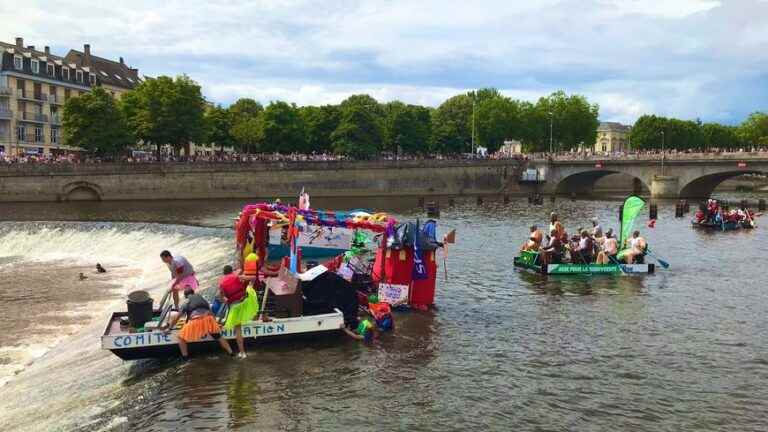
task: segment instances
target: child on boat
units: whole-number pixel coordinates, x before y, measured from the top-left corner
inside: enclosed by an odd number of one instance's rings
[[[186,322],[182,328],[178,335],[178,342],[183,360],[189,360],[188,343],[197,341],[209,334],[213,339],[218,341],[223,350],[231,356],[234,354],[227,340],[221,337],[221,329],[219,325],[216,321],[208,303],[201,295],[195,293],[193,289],[188,287],[184,292],[185,302],[180,309],[178,314],[163,328],[167,331],[173,328],[181,316],[186,316]]]

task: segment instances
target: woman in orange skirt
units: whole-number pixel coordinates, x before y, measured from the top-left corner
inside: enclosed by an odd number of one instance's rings
[[[181,308],[178,315],[168,324],[168,328],[172,328],[182,315],[186,315],[187,319],[178,336],[180,351],[184,360],[189,360],[188,343],[200,340],[207,335],[218,341],[223,350],[232,356],[233,352],[227,340],[221,337],[221,327],[216,321],[209,304],[201,295],[195,294],[193,289],[188,288],[184,291],[184,295],[187,301]]]

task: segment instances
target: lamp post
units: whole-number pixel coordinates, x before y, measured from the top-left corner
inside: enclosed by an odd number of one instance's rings
[[[662,139],[662,144],[661,149],[662,153],[661,158],[661,174],[663,177],[664,173],[664,168],[665,148],[665,134],[663,130],[659,133],[661,133]]]
[[[552,154],[553,150],[553,112],[551,111],[549,112],[550,118],[550,154]]]
[[[473,97],[472,118],[472,135],[471,140],[472,154],[473,159],[475,155],[475,114],[476,100],[474,94]]]

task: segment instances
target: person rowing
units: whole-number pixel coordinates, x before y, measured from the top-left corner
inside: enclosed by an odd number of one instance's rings
[[[540,249],[542,264],[557,263],[562,262],[563,250],[563,246],[562,242],[558,236],[557,230],[552,229],[548,238],[548,244]]]
[[[562,242],[567,241],[567,234],[561,222],[560,222],[556,213],[552,212],[550,215],[550,219],[549,232],[552,232],[552,230],[556,230],[557,236]]]
[[[601,264],[608,264],[615,261],[618,250],[618,244],[617,240],[613,234],[613,229],[608,229],[605,234],[604,239],[602,245],[602,250],[598,254],[597,258],[596,263]]]
[[[588,264],[592,262],[594,257],[594,241],[589,235],[588,230],[581,230],[580,238],[578,244],[577,248],[572,251],[576,253],[575,258],[582,261],[584,264]],[[574,256],[572,252],[572,261],[574,261]]]
[[[543,235],[536,225],[532,225],[530,228],[530,235],[528,239],[524,242],[519,251],[538,251],[543,239]]]
[[[647,249],[647,243],[645,239],[640,236],[640,232],[636,230],[633,232],[632,236],[629,240],[629,244],[630,248],[626,256],[626,260],[628,264],[639,263],[643,263],[645,254]]]

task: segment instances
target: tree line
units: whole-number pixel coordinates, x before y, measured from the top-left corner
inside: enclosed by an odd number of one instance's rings
[[[507,139],[520,140],[527,151],[546,151],[551,143],[560,150],[576,148],[582,143],[594,143],[598,121],[598,106],[590,103],[582,96],[556,92],[533,103],[512,99],[491,88],[468,92],[451,97],[436,108],[397,102],[380,103],[368,94],[353,95],[336,105],[300,106],[282,101],[273,101],[265,106],[253,99],[243,97],[227,107],[206,103],[198,84],[184,75],[174,78],[163,76],[147,79],[116,101],[100,87],[67,102],[64,109],[63,129],[65,143],[99,154],[116,154],[140,142],[158,148],[168,144],[181,153],[192,143],[211,144],[221,149],[232,147],[243,153],[333,153],[359,158],[371,158],[383,153],[409,155],[469,153],[473,146],[487,148],[489,152],[497,151]]]
[[[699,120],[684,120],[651,115],[643,115],[635,122],[631,132],[631,146],[635,149],[665,149],[707,151],[716,149],[723,150],[733,150],[768,146],[768,114],[761,112],[755,112],[740,124],[735,126],[724,125],[717,123],[704,123]]]
[[[495,152],[509,139],[519,140],[526,152],[564,151],[593,146],[597,135],[599,107],[580,95],[558,91],[532,102],[514,99],[503,95],[496,89],[486,88],[453,96],[435,108],[397,102],[380,103],[368,94],[352,95],[337,105],[303,106],[275,100],[265,106],[253,99],[243,97],[227,107],[206,103],[198,83],[183,75],[175,78],[164,76],[148,78],[116,101],[102,88],[66,101],[63,121],[64,143],[99,154],[118,154],[140,142],[156,147],[158,153],[163,145],[169,145],[179,152],[188,151],[190,143],[210,144],[220,149],[231,147],[242,153],[333,153],[361,159],[376,157],[382,153],[410,155],[469,153],[474,145]],[[756,112],[739,127],[646,115],[638,119],[631,132],[632,147],[642,149],[661,148],[663,130],[666,148],[686,149],[733,148],[749,145],[768,145],[768,116]]]

